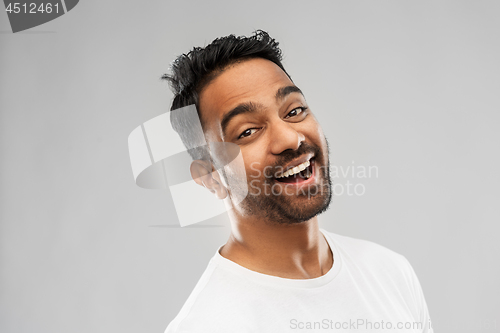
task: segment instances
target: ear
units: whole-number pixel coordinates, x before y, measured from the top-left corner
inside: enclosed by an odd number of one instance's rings
[[[191,163],[190,169],[191,175],[193,179],[197,184],[202,186],[206,188],[211,192],[219,199],[225,199],[227,196],[227,190],[222,184],[219,177],[217,171],[213,171],[212,164],[204,160],[196,160]]]

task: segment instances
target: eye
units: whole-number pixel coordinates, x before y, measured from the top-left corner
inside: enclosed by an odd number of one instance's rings
[[[307,107],[297,107],[289,112],[285,117],[285,119],[292,118],[290,117],[295,117],[301,114],[307,110]]]
[[[242,132],[238,138],[239,139],[241,139],[249,136],[256,132],[259,129],[257,128],[249,128]]]

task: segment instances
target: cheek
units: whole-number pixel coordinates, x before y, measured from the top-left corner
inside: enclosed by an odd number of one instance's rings
[[[318,161],[321,163],[325,163],[329,159],[328,144],[327,140],[321,127],[319,123],[318,123],[315,118],[307,124],[307,128],[305,133],[304,133],[308,140],[320,148],[323,156]]]
[[[244,161],[248,180],[257,179],[255,178],[260,178],[264,175],[265,169],[265,164],[262,162],[265,161],[265,151],[261,149],[251,149],[248,147],[244,147],[246,148],[242,148],[242,154]]]
[[[314,116],[310,115],[310,116],[307,122],[304,127],[305,134],[314,142],[318,144],[320,143],[325,144],[326,144],[326,140],[324,136],[323,131],[320,125]]]

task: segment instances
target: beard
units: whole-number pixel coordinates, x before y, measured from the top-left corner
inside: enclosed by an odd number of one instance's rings
[[[259,217],[271,224],[290,225],[307,221],[316,216],[326,211],[331,203],[332,193],[332,187],[330,175],[329,148],[327,141],[327,147],[328,155],[323,154],[320,147],[303,142],[297,150],[293,151],[285,151],[277,157],[277,162],[273,169],[278,168],[290,161],[298,157],[308,153],[313,153],[315,178],[317,178],[314,184],[308,186],[290,193],[290,191],[276,192],[275,188],[283,188],[280,186],[276,187],[276,179],[272,176],[275,172],[270,175],[263,174],[261,178],[255,178],[247,179],[249,184],[248,189],[248,194],[242,202],[238,205],[243,214]],[[255,180],[262,185],[257,187],[252,184]]]

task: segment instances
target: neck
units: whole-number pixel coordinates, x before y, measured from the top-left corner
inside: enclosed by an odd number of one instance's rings
[[[288,225],[264,222],[260,219],[231,219],[231,234],[228,241],[219,252],[222,256],[237,263],[242,266],[260,273],[294,279],[308,279],[322,276],[332,267],[333,257],[328,244],[319,229],[317,216],[307,221]]]

